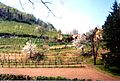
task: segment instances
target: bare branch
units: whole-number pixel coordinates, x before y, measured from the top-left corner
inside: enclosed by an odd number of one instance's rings
[[[43,2],[46,3],[53,4],[51,2]]]
[[[48,9],[51,14],[55,17],[55,15],[52,11],[46,4],[46,2],[45,2],[42,0],[41,0],[42,4]],[[48,2],[47,1],[47,3],[48,3]]]
[[[45,2],[42,0],[39,1],[48,9],[48,13],[51,13],[55,18],[55,15],[51,9],[49,8],[47,4],[53,4],[50,2]],[[27,0],[32,4],[33,8],[36,8],[34,6],[34,2],[31,0]],[[19,2],[23,10],[24,10],[23,4],[22,4],[21,0],[19,0]]]
[[[21,0],[19,0],[19,2],[23,10],[24,10],[24,8],[22,4]]]
[[[61,0],[60,3],[64,5],[63,1]]]
[[[30,1],[32,0],[27,0],[33,5],[33,8],[36,8],[34,6],[34,2]]]
[[[28,0],[33,6],[34,4],[31,0]]]

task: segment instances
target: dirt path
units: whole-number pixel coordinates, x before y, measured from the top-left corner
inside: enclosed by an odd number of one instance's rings
[[[21,74],[23,75],[38,76],[60,76],[72,79],[74,78],[85,79],[99,80],[103,80],[107,81],[105,80],[111,81],[109,80],[114,81],[120,81],[120,79],[115,77],[113,77],[104,73],[100,72],[95,69],[88,66],[84,67],[86,68],[0,68],[0,74],[13,74],[17,75]]]

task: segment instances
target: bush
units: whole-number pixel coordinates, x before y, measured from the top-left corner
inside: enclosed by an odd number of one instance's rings
[[[38,53],[40,52],[33,54],[32,58],[31,59],[33,60],[40,61],[45,59],[45,57],[44,53]]]
[[[43,76],[39,76],[35,79],[38,80],[70,80],[68,79],[67,79],[63,77],[57,76],[59,77],[47,77]]]
[[[24,75],[14,75],[10,74],[12,75],[8,74],[0,74],[0,80],[33,80],[33,77],[28,76]]]
[[[85,80],[87,79],[80,79],[76,78],[72,79],[68,79],[63,77],[57,76],[59,77],[47,77],[43,76],[31,77],[27,75],[20,75],[6,74],[0,74],[0,80],[50,80],[48,81],[53,80],[60,81],[60,80],[64,81],[62,80],[69,81],[93,81],[90,79]]]

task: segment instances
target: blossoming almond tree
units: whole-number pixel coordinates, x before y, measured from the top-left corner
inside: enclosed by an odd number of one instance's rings
[[[22,52],[27,53],[25,54],[29,54],[29,58],[33,57],[32,56],[32,54],[34,54],[36,50],[34,49],[36,49],[36,45],[32,43],[31,39],[30,41],[26,42],[26,45],[23,47]]]

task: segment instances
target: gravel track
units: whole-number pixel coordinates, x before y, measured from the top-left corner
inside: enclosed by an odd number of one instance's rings
[[[17,75],[21,74],[23,75],[38,76],[59,76],[68,78],[73,79],[73,78],[86,79],[98,80],[107,81],[105,80],[110,81],[120,81],[120,78],[114,77],[99,71],[89,66],[84,67],[86,68],[0,68],[0,74],[13,74]]]

